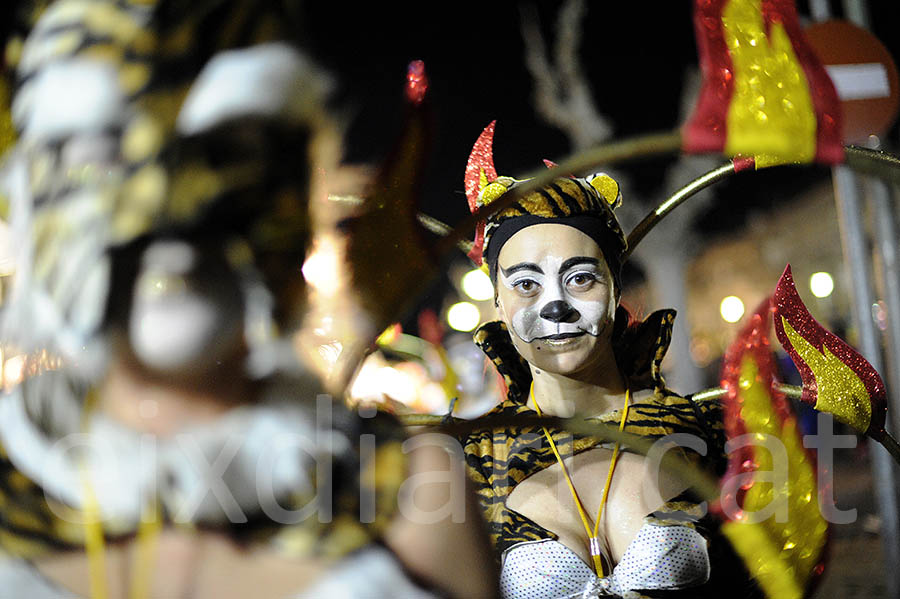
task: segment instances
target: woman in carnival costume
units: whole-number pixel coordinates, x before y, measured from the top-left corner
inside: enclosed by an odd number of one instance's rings
[[[721,412],[718,403],[693,401],[667,389],[659,368],[670,341],[674,310],[661,310],[636,323],[620,304],[622,263],[627,243],[613,210],[622,202],[618,184],[605,173],[583,178],[560,176],[548,185],[523,196],[490,217],[479,231],[470,257],[487,268],[495,287],[495,301],[500,320],[484,324],[473,337],[502,375],[507,391],[506,399],[484,416],[501,418],[499,426],[474,431],[462,439],[470,477],[474,480],[501,566],[501,591],[505,597],[716,596],[726,587],[732,595],[755,594],[754,586],[722,537],[714,533],[701,505],[678,478],[662,472],[641,454],[596,438],[544,427],[503,425],[502,418],[534,416],[589,417],[652,441],[675,434],[684,456],[719,474],[724,466]],[[522,182],[495,174],[492,156],[493,122],[476,142],[467,167],[466,189],[472,211],[514,189]]]
[[[61,359],[62,368],[26,380],[0,400],[0,594],[26,597],[267,597],[491,595],[495,577],[477,526],[448,520],[416,522],[398,509],[398,490],[407,475],[435,467],[436,457],[426,451],[405,452],[400,425],[382,415],[353,414],[324,394],[318,379],[297,359],[289,338],[304,313],[304,285],[299,270],[310,239],[308,205],[315,173],[331,144],[332,130],[323,109],[328,81],[291,40],[296,15],[289,3],[270,3],[258,10],[238,2],[151,2],[62,0],[30,13],[31,31],[8,46],[15,72],[12,112],[19,139],[5,161],[3,180],[19,255],[12,294],[3,310],[3,339],[24,351],[45,350]],[[423,491],[417,499],[441,506],[443,498]],[[455,576],[447,561],[468,569],[469,577]]]

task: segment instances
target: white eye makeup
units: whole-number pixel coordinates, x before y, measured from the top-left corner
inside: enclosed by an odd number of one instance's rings
[[[521,297],[533,297],[539,294],[542,289],[543,274],[530,270],[513,276],[503,282],[506,286],[514,291]]]
[[[589,291],[600,280],[600,276],[595,270],[579,270],[565,275],[565,284],[568,289],[576,293]]]

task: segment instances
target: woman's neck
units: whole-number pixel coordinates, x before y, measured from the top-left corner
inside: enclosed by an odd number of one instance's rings
[[[97,408],[115,420],[135,430],[165,436],[173,434],[185,428],[210,422],[234,406],[252,400],[247,385],[240,380],[235,381],[227,372],[212,386],[196,386],[178,385],[136,372],[130,365],[114,361],[106,377],[98,389]],[[225,379],[231,380],[231,384],[222,384]]]
[[[534,408],[533,402],[537,402],[543,414],[566,418],[578,415],[589,417],[600,415],[616,409],[620,409],[624,404],[626,387],[623,377],[620,373],[614,359],[610,358],[590,369],[590,374],[568,376],[548,372],[531,366],[533,380],[532,395],[529,399],[529,405]]]

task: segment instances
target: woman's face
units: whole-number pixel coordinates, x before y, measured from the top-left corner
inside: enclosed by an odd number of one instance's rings
[[[524,228],[511,237],[503,246],[498,256],[497,293],[499,315],[507,326],[518,352],[535,368],[562,375],[575,375],[591,367],[598,354],[608,348],[616,305],[612,275],[599,246],[587,235],[575,228],[560,224],[540,224]]]
[[[237,282],[224,266],[223,260],[213,260],[184,240],[168,239],[153,242],[144,252],[134,290],[128,331],[131,348],[140,363],[151,372],[173,376],[204,375],[228,359],[243,342],[243,300]]]

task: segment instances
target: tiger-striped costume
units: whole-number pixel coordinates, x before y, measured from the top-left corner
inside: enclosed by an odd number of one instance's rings
[[[717,596],[727,587],[730,595],[757,594],[745,570],[725,540],[715,532],[715,521],[702,516],[699,503],[686,490],[648,517],[614,571],[601,579],[572,550],[557,542],[557,535],[508,507],[507,500],[515,487],[530,476],[558,463],[557,455],[542,433],[546,429],[562,455],[574,455],[599,446],[603,439],[551,428],[520,426],[490,421],[537,415],[527,404],[532,378],[530,364],[518,353],[503,322],[489,322],[476,331],[474,340],[502,374],[508,397],[483,417],[485,426],[461,437],[468,473],[475,486],[501,566],[501,590],[509,597],[577,596],[594,597],[622,593],[630,599],[644,592],[676,596]],[[705,459],[681,446],[678,451],[699,466],[721,475],[726,465],[721,407],[717,401],[694,401],[671,392],[666,387],[659,368],[670,342],[675,314],[673,310],[658,310],[640,324],[633,324],[626,309],[618,307],[609,339],[618,369],[628,390],[642,394],[629,408],[623,430],[652,442],[674,434],[688,435],[705,443]],[[621,291],[621,269],[629,245],[614,212],[622,200],[618,183],[609,175],[599,173],[583,178],[562,176],[507,203],[478,226],[470,257],[497,281],[498,258],[503,245],[525,227],[547,223],[573,227],[596,242],[613,278],[615,301]],[[524,182],[496,174],[492,148],[495,121],[484,129],[470,152],[464,181],[469,207],[472,212],[493,203]],[[560,324],[552,312],[542,313],[551,303],[578,314],[565,300],[554,295],[539,317]],[[595,420],[614,425],[621,417],[618,409]],[[700,533],[706,529],[708,544],[703,549]],[[662,540],[667,534],[673,539],[683,535],[676,543]]]
[[[696,401],[675,394],[666,388],[660,372],[660,364],[668,347],[675,314],[673,310],[659,310],[638,325],[627,328],[622,324],[627,318],[625,311],[619,307],[614,335],[620,369],[632,390],[651,389],[652,396],[631,406],[624,431],[653,440],[677,433],[693,435],[707,443],[708,452],[703,463],[716,473],[721,473],[725,467],[724,442],[721,407],[717,400]],[[530,476],[558,463],[540,427],[501,427],[476,430],[462,439],[468,474],[475,486],[498,558],[508,549],[519,543],[558,538],[555,534],[506,506],[507,499],[517,485]],[[475,334],[476,343],[496,366],[508,389],[507,398],[485,415],[486,419],[498,416],[537,415],[526,403],[531,382],[529,366],[516,351],[504,323],[497,321],[485,324]],[[691,588],[686,596],[706,596],[705,590],[728,587],[740,597],[743,581],[750,581],[727,542],[715,532],[716,524],[710,516],[696,521],[698,503],[687,491],[669,501],[649,518],[654,521],[693,518],[695,527],[708,538],[712,572],[710,582],[702,588]],[[602,443],[601,439],[573,434],[557,429],[549,429],[561,455],[574,455],[596,447]],[[598,418],[603,423],[618,424],[620,413],[615,411]],[[747,596],[755,596],[755,587],[747,582]]]

